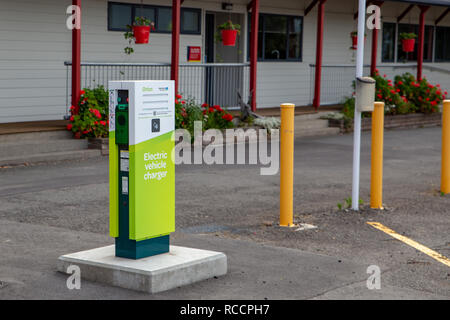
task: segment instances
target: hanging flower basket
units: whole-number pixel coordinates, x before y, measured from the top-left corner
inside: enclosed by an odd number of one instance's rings
[[[409,52],[413,52],[414,50],[415,42],[415,38],[417,37],[415,33],[401,33],[400,36],[400,38],[402,42],[402,50],[407,53]]]
[[[222,30],[221,33],[222,37],[222,41],[223,45],[228,46],[235,46],[238,32],[237,30]]]
[[[133,25],[127,25],[127,31],[124,35],[124,38],[128,40],[128,46],[124,49],[125,53],[129,55],[135,51],[132,46],[134,41],[135,44],[145,44],[149,43],[150,30],[154,29],[154,23],[144,17],[136,17]]]
[[[135,43],[138,44],[145,44],[149,43],[150,29],[152,28],[149,26],[134,26],[132,27],[133,31],[133,35],[135,39]]]
[[[216,33],[216,41],[221,41],[223,45],[228,46],[235,46],[236,42],[237,35],[241,34],[240,33],[240,25],[238,24],[233,24],[231,20],[228,20],[228,21],[218,27],[218,31],[220,31]]]
[[[353,35],[351,36],[352,40],[352,49],[354,50],[358,49],[357,48],[358,37]]]
[[[357,50],[358,38],[357,32],[355,30],[353,33],[352,31],[350,35],[352,40],[352,45],[350,49],[355,50]],[[364,37],[364,40],[366,40],[366,34]]]
[[[415,43],[415,39],[403,39],[402,42],[402,48],[404,52],[413,52],[414,50]]]

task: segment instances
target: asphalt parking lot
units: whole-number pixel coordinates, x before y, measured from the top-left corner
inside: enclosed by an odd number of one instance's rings
[[[152,296],[89,282],[84,282],[80,291],[70,291],[65,286],[66,276],[56,273],[55,262],[59,255],[110,244],[113,240],[108,237],[108,163],[106,158],[87,161],[50,163],[33,166],[0,169],[0,285],[0,299],[34,298],[55,299],[59,298],[202,299],[409,299],[450,299],[450,267],[371,226],[366,222],[378,222],[446,257],[450,257],[450,196],[442,196],[439,191],[440,177],[440,128],[393,130],[385,132],[384,189],[384,211],[368,210],[370,178],[370,133],[364,133],[362,138],[361,185],[362,211],[339,210],[338,205],[351,195],[352,135],[300,139],[295,142],[294,222],[312,224],[316,229],[280,228],[277,224],[279,211],[279,176],[261,176],[259,165],[179,165],[176,170],[176,230],[172,243],[226,252],[229,258],[229,273],[225,276]],[[377,265],[381,271],[381,290],[367,290],[367,267]]]

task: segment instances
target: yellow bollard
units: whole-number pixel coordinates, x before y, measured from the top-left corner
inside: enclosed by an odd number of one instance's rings
[[[384,128],[384,108],[385,104],[382,102],[374,102],[374,110],[372,114],[372,134],[371,157],[371,195],[370,204],[371,208],[382,209],[382,197],[383,175],[383,150]]]
[[[284,226],[289,227],[294,225],[293,220],[293,177],[294,173],[293,169],[294,157],[294,118],[295,104],[283,104],[280,106],[281,110],[281,115],[280,156],[281,163],[280,164],[280,226]]]
[[[446,100],[443,102],[442,123],[442,147],[441,170],[441,192],[445,194],[450,193],[450,100]]]

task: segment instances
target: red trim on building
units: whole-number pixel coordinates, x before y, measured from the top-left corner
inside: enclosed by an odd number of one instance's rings
[[[257,105],[256,100],[257,94],[256,96],[257,84],[257,69],[258,47],[258,39],[259,17],[259,0],[253,0],[251,4],[252,11],[251,18],[250,50],[250,85],[251,105],[251,109],[255,113]]]
[[[379,30],[375,28],[372,31],[372,44],[371,61],[370,76],[374,75],[377,67],[377,63],[378,43],[378,38]],[[374,4],[380,7],[382,6],[384,2],[382,1],[375,1]]]
[[[317,33],[316,56],[315,80],[315,88],[313,105],[317,112],[317,110],[320,105],[321,83],[322,64],[323,50],[323,43],[324,21],[324,7],[326,0],[320,0],[318,7]]]
[[[418,45],[417,66],[417,79],[418,81],[422,80],[423,57],[424,47],[425,22],[425,14],[428,10],[431,7],[427,6],[419,6],[420,10],[421,10],[420,15],[420,22],[418,40]]]
[[[79,110],[78,103],[80,98],[81,84],[81,28],[73,28],[72,33],[72,93],[72,97],[71,102],[73,106],[75,106],[74,114],[78,114]],[[80,23],[81,27],[81,0],[73,0],[72,5],[80,7],[80,17],[79,15]]]
[[[179,66],[179,61],[180,49],[179,45],[180,35],[180,19],[181,15],[180,13],[182,0],[173,0],[172,11],[172,45],[171,68],[171,80],[175,80],[175,92],[178,93]]]

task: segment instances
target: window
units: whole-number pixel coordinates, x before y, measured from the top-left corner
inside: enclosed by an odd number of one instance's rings
[[[382,59],[383,62],[392,62],[417,61],[418,45],[418,41],[416,40],[414,52],[406,53],[402,50],[402,42],[400,39],[400,34],[405,32],[408,33],[415,33],[417,36],[419,32],[419,25],[405,24],[384,23],[383,26]],[[434,27],[432,26],[425,26],[424,45],[424,61],[432,62]],[[395,58],[395,46],[397,46],[397,55]],[[397,39],[395,30],[398,26]]]
[[[440,62],[445,62],[450,61],[450,27],[436,27],[435,61]]]
[[[395,35],[396,25],[393,23],[383,23],[382,44],[382,61],[385,62],[394,62],[395,60]]]
[[[260,14],[259,21],[258,44],[258,59],[262,61],[302,61],[302,41],[303,21],[302,17],[266,14]],[[251,15],[249,15],[249,38],[250,40],[251,22]]]
[[[201,15],[199,11],[200,10],[192,9],[182,9],[181,14],[181,32],[187,34],[195,34],[200,33],[201,27]]]
[[[108,2],[108,30],[113,31],[127,31],[127,25],[131,25],[136,16],[142,16],[154,22],[155,24],[155,32],[167,33],[172,31],[172,8],[170,7],[135,4]],[[201,9],[181,8],[180,32],[188,34],[201,34]]]

